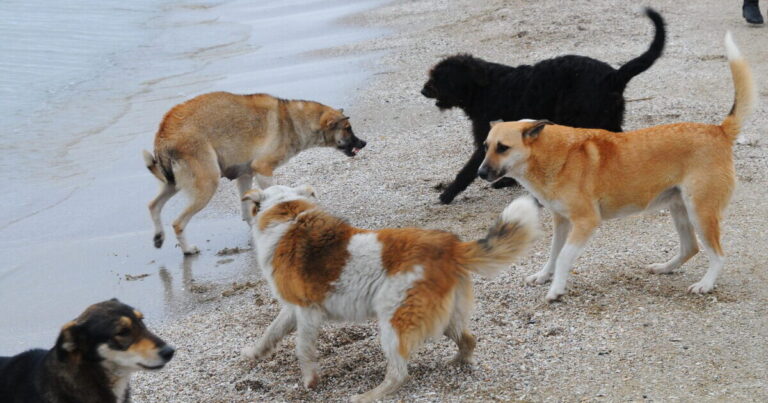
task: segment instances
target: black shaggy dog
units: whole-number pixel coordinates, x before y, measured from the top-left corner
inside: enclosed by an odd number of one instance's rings
[[[53,348],[49,350],[35,349],[10,357],[0,357],[0,403],[28,402],[43,403],[63,403],[67,402],[90,403],[122,403],[130,401],[129,379],[132,372],[140,370],[154,370],[162,368],[174,356],[174,349],[147,329],[143,322],[141,313],[115,299],[89,306],[77,319],[64,325]]]
[[[443,60],[431,69],[428,79],[421,92],[425,97],[436,99],[436,106],[442,110],[457,107],[462,109],[472,122],[475,150],[470,159],[457,175],[453,183],[446,186],[440,197],[441,203],[448,204],[474,180],[484,156],[482,145],[490,129],[490,122],[497,120],[511,121],[523,119],[545,119],[562,125],[585,128],[600,128],[612,131],[622,131],[623,116],[625,103],[623,93],[628,82],[634,77],[647,69],[661,56],[665,41],[664,21],[656,11],[648,8],[644,11],[655,25],[655,36],[650,47],[646,52],[617,69],[604,62],[583,56],[567,55],[545,60],[532,65],[509,66],[485,61],[467,54],[454,55]],[[512,179],[494,184],[495,189],[515,184]]]

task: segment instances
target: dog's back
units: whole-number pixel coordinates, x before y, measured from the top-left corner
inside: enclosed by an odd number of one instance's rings
[[[40,349],[33,349],[11,357],[0,357],[0,402],[6,403],[19,402],[42,402],[47,401],[42,398],[45,394],[43,378],[44,364],[48,351]]]

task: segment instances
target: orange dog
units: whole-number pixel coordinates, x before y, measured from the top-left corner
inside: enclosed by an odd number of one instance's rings
[[[254,203],[252,227],[254,244],[262,272],[276,298],[280,300],[283,309],[255,345],[247,347],[242,351],[248,358],[265,358],[285,336],[296,328],[296,350],[305,387],[316,387],[320,377],[315,344],[322,323],[326,320],[361,321],[378,319],[382,348],[388,361],[385,379],[379,386],[351,400],[359,402],[373,401],[397,390],[407,377],[407,359],[429,337],[445,334],[460,348],[454,362],[465,363],[470,361],[475,345],[475,338],[466,327],[473,304],[471,273],[490,276],[505,268],[530,245],[538,233],[538,211],[531,197],[517,199],[508,205],[484,239],[467,242],[448,232],[413,228],[393,228],[374,231],[356,228],[320,209],[314,201],[314,191],[309,187],[292,188],[278,185],[266,189],[248,191],[244,199]]]
[[[549,261],[542,270],[526,279],[528,284],[543,284],[555,276],[546,299],[551,302],[564,294],[569,270],[602,220],[660,208],[669,208],[681,241],[679,254],[667,262],[648,266],[651,273],[668,273],[678,268],[699,251],[694,230],[701,239],[710,261],[706,275],[687,290],[693,293],[706,293],[712,290],[724,263],[720,239],[721,214],[729,201],[735,183],[732,145],[754,103],[755,92],[749,67],[728,33],[725,42],[735,88],[735,100],[732,110],[720,125],[689,123],[670,124],[622,133],[615,133],[597,129],[579,129],[530,120],[497,124],[493,126],[485,144],[487,149],[485,159],[478,173],[484,179],[493,181],[503,176],[515,178],[553,213],[554,233]]]

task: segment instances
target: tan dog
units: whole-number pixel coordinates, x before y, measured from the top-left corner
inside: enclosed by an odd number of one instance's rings
[[[753,107],[755,92],[749,67],[728,33],[725,41],[735,88],[735,101],[732,109],[721,125],[682,123],[658,126],[624,133],[617,133],[593,129],[579,129],[551,124],[543,121],[523,121],[495,124],[485,144],[487,148],[485,159],[478,173],[482,178],[492,181],[504,176],[513,177],[553,212],[554,236],[549,260],[541,271],[527,278],[529,284],[542,284],[555,277],[546,299],[551,302],[564,294],[569,270],[602,220],[660,208],[669,208],[681,241],[679,254],[668,262],[648,266],[652,273],[668,273],[678,268],[699,251],[694,230],[701,239],[710,261],[709,269],[702,280],[690,286],[689,292],[706,293],[712,290],[723,265],[723,254],[720,242],[720,217],[729,200],[735,183],[732,146],[744,119]]]
[[[321,326],[326,319],[352,321],[378,320],[382,347],[388,363],[385,379],[378,387],[352,399],[356,401],[373,401],[397,390],[407,377],[407,359],[427,338],[444,334],[458,345],[459,351],[454,361],[458,363],[470,362],[476,339],[466,327],[473,304],[471,273],[490,276],[505,268],[528,248],[538,233],[538,209],[530,197],[515,200],[506,208],[485,238],[477,241],[463,242],[449,232],[411,228],[371,230],[359,229],[322,211],[313,201],[314,193],[310,187],[291,188],[283,186],[272,186],[263,191],[255,190],[248,192],[245,198],[254,202],[253,239],[262,272],[274,295],[282,303],[282,310],[256,344],[242,351],[249,358],[265,358],[285,335],[297,328],[296,348],[305,387],[313,388],[319,383],[319,368],[315,343]]]
[[[144,151],[144,159],[149,170],[162,182],[159,194],[148,206],[155,227],[154,244],[159,249],[163,244],[164,234],[160,216],[164,204],[181,189],[191,196],[191,202],[172,225],[184,254],[195,254],[200,251],[185,240],[184,230],[191,217],[206,206],[216,191],[219,178],[236,179],[241,196],[252,187],[254,174],[259,186],[265,188],[271,185],[271,178],[275,169],[303,150],[314,147],[335,147],[352,157],[367,143],[354,135],[348,117],[343,115],[343,110],[337,110],[317,102],[279,99],[266,94],[240,95],[223,92],[216,92],[199,96],[174,107],[165,115],[155,139],[155,154]],[[250,221],[248,209],[244,203],[242,207],[243,220]]]

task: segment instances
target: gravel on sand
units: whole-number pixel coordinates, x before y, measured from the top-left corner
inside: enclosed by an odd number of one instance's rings
[[[415,353],[409,364],[410,380],[390,399],[414,401],[477,400],[588,401],[599,400],[768,401],[768,262],[767,141],[763,138],[768,121],[764,101],[744,126],[742,142],[734,150],[739,183],[724,218],[723,243],[728,259],[713,294],[687,295],[687,287],[702,278],[708,262],[703,252],[671,275],[650,275],[642,266],[671,258],[679,245],[668,211],[605,222],[575,265],[568,292],[561,303],[543,303],[547,287],[524,287],[522,278],[537,271],[547,261],[551,232],[548,212],[541,211],[545,234],[533,251],[496,279],[475,278],[476,310],[469,325],[478,338],[474,366],[461,368],[446,364],[456,349],[447,339],[434,340]],[[354,104],[345,107],[358,135],[370,143],[354,160],[332,150],[312,150],[297,157],[276,172],[275,184],[313,184],[325,209],[365,228],[418,226],[451,230],[465,239],[479,238],[507,203],[524,192],[519,189],[494,190],[478,180],[449,206],[438,205],[434,184],[451,179],[472,152],[469,122],[459,111],[441,112],[419,92],[430,66],[446,55],[467,51],[488,60],[515,65],[570,53],[587,55],[618,66],[646,50],[654,34],[651,23],[632,3],[603,0],[479,1],[399,0],[348,19],[343,23],[373,25],[392,30],[387,36],[321,52],[336,55],[377,52],[371,80],[356,91]],[[319,349],[323,377],[316,391],[302,388],[292,335],[286,338],[271,358],[253,363],[240,358],[239,349],[256,339],[280,310],[260,276],[249,274],[187,315],[168,323],[151,323],[152,329],[179,349],[175,358],[162,372],[136,374],[132,382],[134,401],[151,402],[344,400],[379,384],[386,370],[374,323],[328,324],[320,336]],[[685,2],[662,0],[648,2],[667,20],[668,37],[664,54],[650,70],[634,78],[628,86],[625,130],[681,121],[719,123],[731,107],[733,91],[722,39],[728,29],[752,66],[761,100],[768,98],[768,28],[747,27],[737,3],[712,0]],[[220,201],[240,220],[232,184],[220,190]]]

